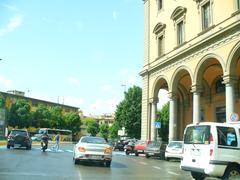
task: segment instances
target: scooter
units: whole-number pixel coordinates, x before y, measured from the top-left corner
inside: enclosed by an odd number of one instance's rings
[[[136,145],[132,142],[129,142],[128,144],[124,146],[124,150],[127,156],[128,155],[131,153],[134,153],[135,152],[134,149],[134,145]]]
[[[42,150],[44,153],[47,148],[48,146],[48,141],[46,141],[42,140],[41,143]]]

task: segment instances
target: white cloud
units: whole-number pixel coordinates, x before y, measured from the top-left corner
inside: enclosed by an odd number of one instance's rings
[[[10,19],[8,24],[4,27],[0,29],[0,36],[6,35],[5,34],[10,32],[13,31],[20,26],[21,26],[21,25],[23,21],[22,16],[16,16]]]
[[[118,99],[111,98],[107,99],[97,99],[94,103],[90,105],[89,109],[87,110],[86,111],[87,114],[91,114],[94,115],[92,114],[98,115],[104,113],[114,113],[116,109],[116,107],[120,100]]]
[[[80,83],[79,79],[78,79],[75,77],[69,77],[68,80],[70,84],[78,86],[80,85]]]
[[[113,87],[109,84],[106,84],[100,87],[101,91],[105,92],[109,92],[112,88]]]
[[[4,4],[3,6],[8,9],[12,11],[18,12],[20,10],[15,6],[7,4]]]
[[[112,15],[114,20],[118,19],[117,18],[117,12],[115,11],[113,11]]]
[[[8,79],[3,76],[0,76],[0,85],[2,89],[9,90],[13,88],[13,82],[12,81]]]
[[[60,100],[63,100],[58,103],[60,103],[71,106],[79,107],[81,109],[82,104],[83,106],[84,100],[84,99],[80,97],[67,96],[61,97],[60,96]]]

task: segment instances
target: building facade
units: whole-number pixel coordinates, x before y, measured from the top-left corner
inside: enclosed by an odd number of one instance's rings
[[[144,0],[144,63],[141,73],[143,84],[142,109],[142,121],[141,138],[154,140],[155,133],[154,122],[156,119],[157,103],[164,97],[158,97],[159,90],[164,89],[168,91],[169,97],[169,140],[182,140],[183,132],[187,124],[207,121],[214,122],[228,122],[234,114],[236,118],[240,113],[240,0],[229,0],[225,1],[211,0]]]

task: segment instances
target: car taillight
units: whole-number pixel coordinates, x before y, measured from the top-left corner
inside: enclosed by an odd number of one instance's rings
[[[210,156],[214,155],[213,154],[213,149],[210,149]]]
[[[108,148],[106,148],[104,152],[104,153],[108,154],[112,153],[112,148],[110,147]]]
[[[81,152],[85,152],[86,151],[84,147],[78,147],[78,150]]]

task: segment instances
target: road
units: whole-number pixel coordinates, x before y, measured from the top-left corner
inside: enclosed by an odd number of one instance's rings
[[[132,180],[152,180],[156,179],[171,180],[192,180],[190,173],[180,170],[179,166],[179,162],[171,161],[170,162],[153,158],[147,159],[143,156],[135,157],[137,156],[125,156],[123,152],[114,152],[112,164],[110,168],[105,167],[100,164],[91,164],[87,163],[75,165],[72,160],[72,152],[73,144],[61,144],[60,150],[59,152],[51,151],[49,148],[47,152],[40,152],[40,145],[33,145],[32,150],[18,149],[13,149],[7,150],[5,146],[0,146],[0,180],[38,180],[42,179],[51,180],[87,180],[91,179],[102,180],[121,180],[125,179]]]

